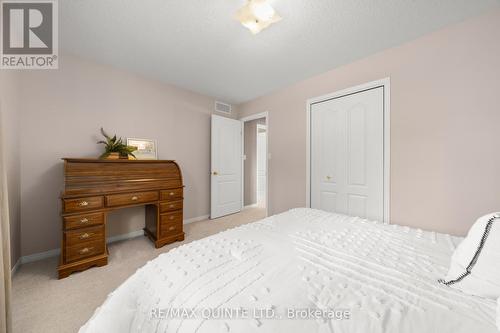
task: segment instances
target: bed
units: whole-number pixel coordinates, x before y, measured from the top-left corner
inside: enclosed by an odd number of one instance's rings
[[[496,332],[496,301],[467,295],[436,282],[447,273],[452,252],[462,239],[448,235],[304,208],[300,208],[232,229],[176,248],[147,263],[111,294],[85,325],[80,329],[80,333],[165,332],[392,332]]]

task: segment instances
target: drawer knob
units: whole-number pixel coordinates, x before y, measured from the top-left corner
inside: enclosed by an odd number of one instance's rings
[[[174,216],[170,216],[169,219],[172,220],[174,219]]]
[[[89,220],[86,218],[82,218],[80,221],[81,224],[85,224],[89,223]]]
[[[89,252],[94,249],[93,248],[93,247],[87,247],[83,248],[83,249],[79,251],[79,254],[84,254]]]
[[[81,240],[86,239],[92,236],[94,234],[92,233],[85,233],[79,236],[81,237],[79,237]]]
[[[78,203],[78,206],[83,207],[87,206],[90,204],[86,201],[82,201]]]
[[[134,196],[130,199],[133,201],[136,201],[140,198],[138,196]]]
[[[173,192],[170,192],[169,195],[172,196],[176,193]]]
[[[172,203],[169,207],[169,208],[173,208],[174,206]]]
[[[175,230],[175,228],[176,227],[173,226],[169,227],[169,231]]]

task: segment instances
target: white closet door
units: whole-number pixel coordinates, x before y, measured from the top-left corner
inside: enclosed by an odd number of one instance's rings
[[[383,221],[384,217],[384,87],[380,87],[311,105],[311,207],[324,210]]]

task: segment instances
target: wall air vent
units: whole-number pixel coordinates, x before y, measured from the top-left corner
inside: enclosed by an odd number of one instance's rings
[[[215,104],[215,111],[222,113],[229,114],[231,114],[232,106],[229,104],[224,103],[222,102],[216,101]]]

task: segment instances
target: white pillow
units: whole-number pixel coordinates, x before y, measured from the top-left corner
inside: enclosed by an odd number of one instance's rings
[[[471,228],[468,233],[467,237],[461,242],[452,255],[450,268],[445,280],[439,281],[451,287],[472,295],[496,299],[500,298],[500,213],[491,213],[479,218]]]

